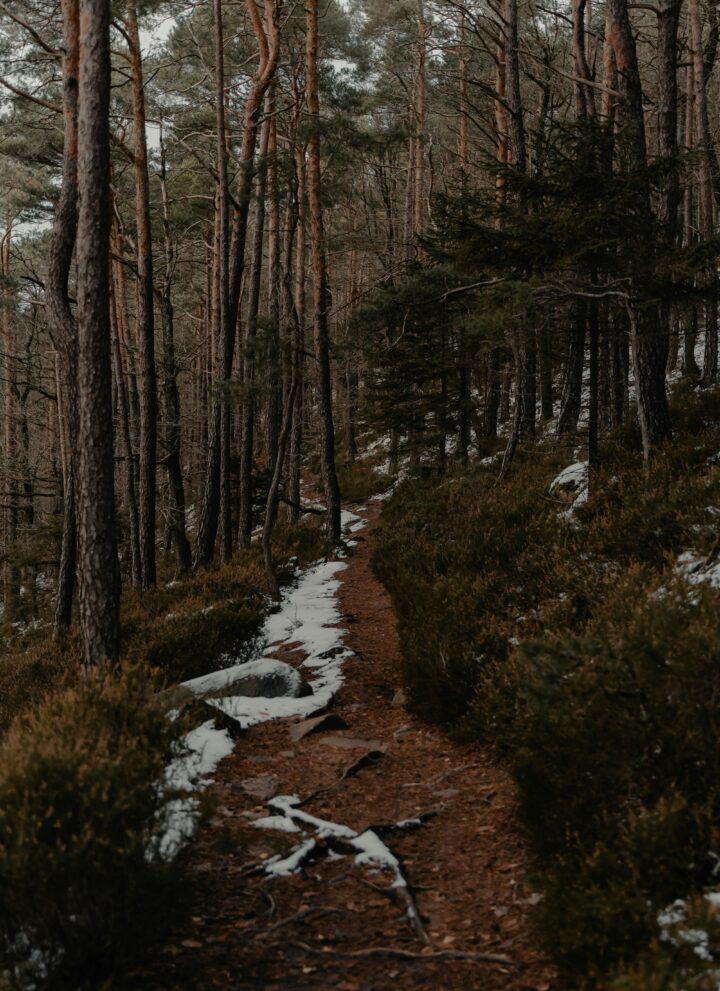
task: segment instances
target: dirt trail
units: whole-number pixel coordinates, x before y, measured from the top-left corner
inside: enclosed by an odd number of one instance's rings
[[[331,709],[345,719],[350,729],[320,733],[294,743],[287,722],[279,721],[251,728],[219,770],[216,784],[217,812],[195,844],[191,864],[197,881],[191,917],[132,979],[127,987],[147,989],[262,989],[269,991],[384,991],[403,989],[442,991],[546,991],[553,986],[554,972],[542,957],[530,919],[534,897],[526,882],[527,855],[516,817],[514,791],[508,776],[482,751],[455,746],[438,730],[425,726],[393,700],[399,688],[399,643],[391,601],[370,570],[372,530],[380,511],[376,505],[341,578],[340,602],[349,633],[345,640],[356,656],[345,663],[346,681]],[[291,877],[268,878],[264,873],[250,875],[252,866],[296,847],[303,836],[255,828],[251,820],[270,813],[266,801],[248,795],[248,787],[258,794],[298,795],[303,799],[320,792],[303,810],[359,831],[377,824],[392,824],[430,811],[438,814],[416,831],[391,835],[385,839],[409,878],[432,946],[423,946],[408,926],[404,907],[391,896],[389,875],[355,864],[351,856],[322,858]],[[345,780],[339,775],[369,748],[352,742],[359,737],[386,755]],[[451,958],[451,952],[507,955],[509,965]],[[401,951],[398,955],[362,955],[389,947]]]

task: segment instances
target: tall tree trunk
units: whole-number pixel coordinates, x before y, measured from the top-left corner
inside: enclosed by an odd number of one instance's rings
[[[458,152],[460,176],[460,195],[464,206],[468,193],[469,143],[468,67],[466,40],[466,13],[464,9],[459,12],[458,41],[459,87],[459,113]]]
[[[263,243],[265,227],[267,180],[267,157],[271,120],[267,116],[261,133],[260,152],[260,164],[257,178],[255,224],[253,235],[252,256],[248,295],[248,307],[244,345],[244,364],[243,379],[245,390],[242,411],[242,431],[240,457],[240,500],[238,541],[241,547],[249,547],[251,539],[253,516],[253,470],[255,435],[255,375],[258,320],[263,261]]]
[[[125,463],[124,481],[125,485],[125,500],[128,523],[130,554],[131,583],[135,586],[141,586],[141,560],[139,528],[139,518],[136,483],[133,461],[132,433],[130,422],[127,384],[124,373],[118,330],[118,308],[115,292],[111,290],[111,311],[115,316],[112,337],[114,378],[115,382],[116,405],[121,436],[121,449],[124,455]]]
[[[307,47],[306,51],[307,105],[312,127],[309,138],[308,191],[311,225],[311,246],[313,277],[314,350],[318,368],[318,393],[321,433],[321,464],[327,507],[327,533],[331,544],[338,544],[341,538],[341,503],[339,486],[336,473],[328,312],[328,288],[325,239],[322,205],[320,143],[320,115],[318,81],[318,0],[307,0]]]
[[[559,436],[576,433],[581,410],[583,369],[584,369],[586,332],[588,307],[586,300],[580,298],[575,305],[575,320],[567,360],[557,430]]]
[[[695,119],[695,129],[698,153],[698,187],[700,236],[703,241],[711,240],[714,230],[714,203],[712,173],[712,158],[705,78],[702,33],[702,22],[698,0],[688,0],[688,20],[693,76]],[[705,343],[703,367],[703,379],[707,384],[717,379],[718,349],[717,275],[715,266],[710,266],[704,274],[703,282],[707,297],[705,307]]]
[[[284,410],[282,428],[278,441],[278,450],[267,498],[262,538],[263,553],[266,572],[272,596],[277,602],[281,599],[280,589],[272,555],[272,536],[278,513],[280,486],[287,447],[291,431],[298,385],[297,370],[293,365],[290,387]]]
[[[264,96],[277,68],[280,51],[279,20],[283,0],[264,0],[264,21],[259,12],[256,0],[246,0],[247,11],[259,49],[259,65],[246,100],[236,199],[237,205],[232,212],[232,234],[229,250],[228,297],[226,326],[218,341],[219,385],[224,385],[230,380],[232,373],[241,290],[244,268],[248,223],[260,113]],[[212,559],[219,521],[222,517],[223,556],[227,556],[232,548],[228,544],[229,512],[230,419],[226,401],[222,397],[213,399],[207,469],[200,511],[193,567],[206,566]]]
[[[418,64],[416,80],[415,107],[415,139],[414,148],[415,156],[414,177],[415,181],[414,204],[414,233],[416,238],[422,234],[425,223],[425,166],[426,132],[426,77],[427,35],[428,31],[423,0],[417,0],[418,6]]]
[[[229,213],[228,156],[225,111],[224,35],[222,16],[222,0],[214,0],[215,22],[217,156],[218,184],[217,195],[218,213],[218,381],[225,382],[230,378],[234,347],[234,336],[230,327]],[[222,398],[220,414],[219,516],[220,553],[223,563],[231,561],[233,544],[230,487],[230,461],[231,413],[227,400]]]
[[[551,420],[554,415],[553,363],[552,339],[548,326],[544,323],[539,332],[539,375],[541,399],[541,415],[544,420]]]
[[[527,159],[523,109],[520,82],[518,19],[517,0],[504,0],[505,61],[505,80],[507,95],[509,142],[512,165],[518,175],[524,174],[527,166]],[[508,469],[519,436],[535,434],[536,400],[536,378],[537,364],[535,331],[528,325],[521,332],[520,339],[515,343],[516,351],[517,390],[516,402],[518,407],[515,419],[515,446],[511,440],[503,464],[503,471]],[[521,202],[524,197],[521,191]]]
[[[81,0],[79,49],[78,184],[77,276],[78,286],[78,389],[79,401],[78,448],[78,554],[79,606],[83,659],[87,669],[118,658],[119,573],[115,535],[115,512],[113,483],[112,392],[110,352],[109,272],[110,174],[109,137],[110,61],[109,31],[110,23],[110,0]]]
[[[127,0],[127,23],[132,75],[136,208],[137,250],[137,330],[140,370],[139,406],[140,420],[139,465],[139,486],[138,490],[142,588],[148,588],[156,584],[156,557],[155,552],[156,502],[157,412],[157,387],[155,357],[152,238],[143,73],[136,5],[136,0]]]
[[[677,39],[681,0],[661,0],[658,9],[658,54],[657,116],[658,158],[665,163],[665,171],[659,192],[657,212],[661,238],[664,249],[670,251],[675,247],[678,233],[678,211],[680,199],[678,131]],[[672,350],[670,346],[673,339],[673,309],[669,300],[663,300],[658,308],[662,335],[667,344],[666,368],[673,362],[677,353],[677,342]]]
[[[649,272],[647,254],[640,247],[635,256],[632,269],[632,296],[628,302],[638,413],[642,434],[645,465],[649,466],[655,447],[671,435],[671,423],[667,400],[665,372],[668,344],[659,319],[658,305],[648,295]],[[608,0],[609,28],[618,69],[618,86],[620,97],[618,101],[617,118],[621,138],[619,147],[622,164],[626,171],[640,179],[639,208],[646,216],[647,228],[651,223],[649,184],[645,178],[647,163],[642,91],[635,44],[626,0]]]
[[[595,108],[592,88],[584,83],[591,80],[592,76],[588,61],[585,30],[586,0],[572,0],[571,4],[573,31],[573,52],[576,76],[575,89],[576,112],[578,119],[586,119],[594,116]]]
[[[54,616],[55,636],[71,624],[77,553],[76,494],[78,410],[77,379],[77,325],[69,302],[68,283],[77,230],[78,87],[79,55],[79,0],[63,0],[63,113],[64,135],[62,183],[55,214],[46,287],[46,295],[50,332],[57,351],[58,405],[61,457],[63,468],[63,531]]]
[[[0,244],[0,269],[4,284],[2,310],[2,328],[4,404],[3,445],[4,463],[3,481],[4,523],[3,548],[5,557],[4,568],[4,619],[11,622],[16,616],[19,600],[18,568],[15,562],[18,515],[18,449],[16,431],[17,427],[15,314],[12,310],[13,291],[10,285],[10,266],[13,223],[11,218],[7,224],[4,236]]]
[[[169,524],[172,543],[175,550],[178,574],[183,574],[191,568],[192,554],[186,531],[185,520],[186,504],[181,455],[180,399],[177,381],[177,366],[175,352],[174,321],[174,311],[172,299],[172,284],[175,262],[175,250],[170,231],[168,195],[166,177],[166,150],[161,133],[161,169],[160,173],[165,254],[165,275],[162,294],[162,387],[165,428],[164,446],[165,450],[164,463],[167,471],[170,500],[169,513]]]
[[[269,196],[268,227],[268,321],[265,352],[266,360],[265,380],[267,393],[265,399],[265,451],[267,468],[272,471],[276,462],[283,409],[279,364],[280,354],[281,239],[280,220],[280,202],[277,151],[277,125],[273,117],[270,130],[268,152],[268,190]],[[272,83],[269,91],[272,95],[270,106],[273,114],[275,109],[274,88]]]
[[[695,355],[697,332],[697,306],[691,302],[683,317],[683,369],[684,375],[694,378],[701,376]],[[695,119],[694,102],[694,67],[691,59],[686,67],[684,142],[684,151],[688,156],[694,146]],[[693,185],[689,177],[684,186],[682,202],[682,239],[683,247],[687,248],[693,243],[695,235],[693,220]]]
[[[297,235],[295,253],[295,292],[296,332],[293,344],[293,361],[297,383],[290,444],[288,489],[289,517],[292,522],[297,522],[300,517],[301,485],[301,462],[303,431],[304,352],[305,344],[306,306],[306,231],[307,222],[306,193],[306,147],[301,144],[296,150],[295,156],[297,177]]]

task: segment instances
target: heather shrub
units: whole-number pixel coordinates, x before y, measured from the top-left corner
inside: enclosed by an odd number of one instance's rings
[[[499,687],[493,682],[499,671],[487,669],[479,685],[474,709],[478,729],[486,738],[503,740],[518,782],[522,810],[540,856],[539,876],[545,891],[542,914],[549,947],[569,972],[590,978],[634,957],[653,938],[655,917],[663,905],[713,882],[718,864],[714,852],[720,838],[720,720],[716,702],[720,688],[720,623],[715,592],[696,592],[690,597],[682,584],[657,593],[635,572],[620,584],[579,637],[562,637],[522,645]]]
[[[175,796],[162,786],[165,765],[177,749],[180,730],[156,707],[148,680],[132,671],[124,675],[109,675],[53,695],[18,719],[0,746],[0,972],[17,988],[97,988],[103,978],[124,962],[171,917],[183,874],[177,864],[164,863],[152,852],[161,834],[163,810]]]
[[[45,697],[72,676],[77,667],[77,652],[71,652],[74,643],[73,638],[69,638],[68,646],[47,640],[38,644],[0,654],[0,739],[6,733],[17,714],[30,706],[40,703]]]
[[[622,970],[602,985],[605,991],[716,991],[718,983],[718,964],[720,960],[720,917],[716,892],[708,895],[698,895],[686,901],[682,899],[668,905],[655,921],[656,936],[649,948],[643,952],[631,967]]]
[[[273,549],[275,558],[281,565],[281,579],[283,562],[293,559],[302,567],[306,567],[323,557],[326,551],[326,543],[323,528],[324,517],[314,516],[305,517],[296,523],[289,523],[281,521],[277,524],[273,536]]]
[[[253,551],[240,557],[236,563],[197,574],[182,581],[140,593],[133,589],[125,592],[121,605],[123,656],[159,670],[167,681],[175,682],[201,675],[218,666],[222,654],[241,656],[257,633],[263,619],[265,602],[265,576],[257,553]]]
[[[659,452],[648,479],[643,475],[630,425],[605,442],[587,501],[567,511],[571,497],[548,492],[559,469],[583,457],[583,452],[538,446],[520,456],[507,479],[497,482],[497,465],[441,481],[410,479],[387,505],[374,559],[375,570],[391,592],[399,617],[404,677],[412,707],[426,718],[446,723],[453,734],[491,746],[511,767],[517,782],[520,808],[536,850],[535,882],[544,895],[537,915],[549,948],[573,988],[685,988],[676,974],[686,972],[701,989],[707,986],[707,967],[689,967],[690,953],[659,939],[657,914],[676,899],[693,897],[716,884],[720,843],[720,614],[717,589],[688,585],[675,575],[676,555],[688,548],[705,555],[716,542],[720,512],[720,447],[718,391],[691,391],[675,400],[679,435]],[[642,983],[655,964],[668,981]]]
[[[263,601],[259,599],[225,600],[210,606],[201,606],[197,600],[186,600],[179,608],[152,622],[143,622],[141,618],[134,626],[125,626],[126,645],[123,652],[129,660],[140,661],[161,671],[166,681],[176,682],[199,676],[220,665],[222,656],[226,654],[239,658],[247,651],[260,626],[263,616]]]
[[[519,622],[525,621],[540,588],[547,582],[546,563],[539,549],[555,528],[552,504],[542,501],[546,479],[524,475],[526,484],[509,500],[507,485],[497,486],[493,474],[479,471],[439,484],[416,480],[406,483],[388,505],[377,535],[372,567],[389,589],[397,609],[403,653],[403,673],[412,706],[428,720],[451,723],[467,713],[483,664],[504,659]]]
[[[338,480],[344,503],[359,503],[365,501],[374,495],[383,491],[388,485],[387,479],[383,479],[371,464],[366,461],[340,461],[337,467]]]

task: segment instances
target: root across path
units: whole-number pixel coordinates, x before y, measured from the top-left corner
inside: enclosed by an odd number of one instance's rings
[[[196,841],[191,854],[194,901],[187,919],[128,981],[128,988],[161,991],[259,988],[265,991],[386,991],[400,988],[433,991],[550,991],[555,973],[542,954],[531,917],[538,898],[528,883],[528,856],[517,817],[513,783],[484,751],[460,747],[407,712],[399,689],[399,642],[391,600],[370,569],[372,534],[380,509],[373,503],[366,512],[370,527],[358,535],[338,592],[350,657],[345,663],[345,682],[329,709],[332,719],[300,729],[290,721],[278,720],[251,727],[219,769],[214,787],[215,813]]]

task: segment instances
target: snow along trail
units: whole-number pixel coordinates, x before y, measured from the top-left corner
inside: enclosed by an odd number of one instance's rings
[[[278,811],[280,815],[254,821],[255,827],[278,829],[287,832],[296,831],[304,826],[314,831],[318,839],[323,840],[332,837],[346,840],[356,852],[355,861],[357,865],[370,864],[394,874],[393,888],[407,887],[407,881],[402,873],[399,861],[374,830],[368,829],[360,833],[346,826],[305,813],[300,807],[301,801],[298,796],[277,796],[269,802],[270,807]],[[288,856],[277,855],[264,865],[266,873],[276,876],[289,876],[301,867],[303,857],[316,845],[314,840],[303,843]],[[397,829],[411,828],[413,820],[397,824]],[[420,820],[414,820],[420,825]]]
[[[279,662],[267,655],[268,648],[291,647],[306,654],[302,667],[306,669],[313,694],[299,698],[273,698],[233,696],[207,700],[208,704],[229,716],[244,729],[273,719],[307,717],[327,707],[343,683],[343,663],[353,653],[343,645],[347,630],[339,627],[341,617],[337,594],[341,584],[336,576],[348,567],[343,561],[324,561],[316,564],[300,575],[297,584],[284,591],[280,608],[268,615],[258,640],[258,655],[242,664],[229,666],[182,684],[196,694],[225,688],[240,671],[258,673],[273,669]],[[164,784],[169,789],[186,792],[201,790],[210,784],[219,763],[234,750],[234,742],[226,729],[218,729],[211,719],[186,734],[185,751],[168,766]],[[190,795],[172,802],[167,808],[161,836],[153,852],[165,859],[172,859],[191,839],[197,826],[199,807],[197,800]],[[345,509],[342,516],[344,534],[355,533],[367,526],[367,520]]]

